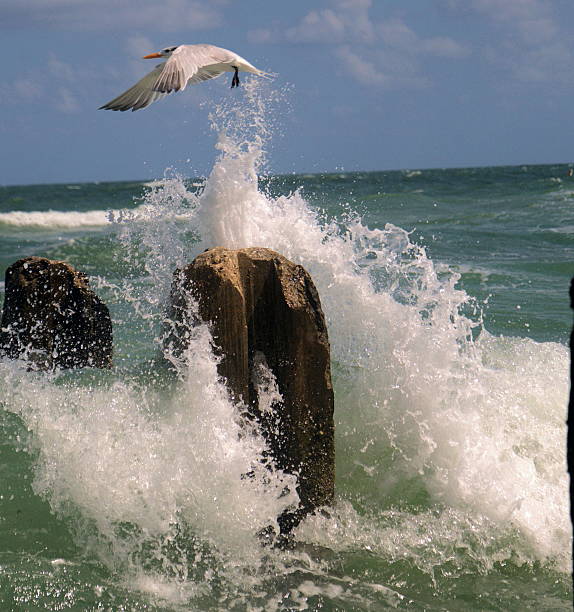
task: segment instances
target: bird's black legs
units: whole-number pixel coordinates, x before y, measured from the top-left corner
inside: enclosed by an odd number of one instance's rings
[[[240,83],[238,75],[238,68],[234,66],[233,67],[235,71],[231,84],[231,88],[237,87],[241,84]]]

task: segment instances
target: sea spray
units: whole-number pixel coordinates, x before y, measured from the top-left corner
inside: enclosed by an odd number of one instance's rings
[[[167,385],[156,386],[150,361],[149,376],[129,377],[108,373],[87,383],[82,373],[42,377],[2,363],[2,401],[6,409],[19,415],[31,433],[30,447],[36,455],[34,489],[75,526],[78,543],[131,585],[176,603],[216,609],[303,609],[326,602],[333,607],[416,607],[430,610],[436,593],[445,599],[468,579],[477,585],[483,575],[503,594],[507,577],[524,567],[568,571],[570,532],[563,448],[568,356],[564,345],[490,335],[477,318],[465,314],[471,298],[459,288],[457,274],[434,263],[406,230],[391,224],[369,229],[356,214],[334,221],[309,204],[302,189],[276,198],[259,187],[266,139],[238,133],[237,116],[246,117],[246,125],[267,125],[254,89],[239,113],[218,109],[219,157],[201,189],[190,189],[180,177],[170,177],[149,186],[135,211],[114,216],[114,227],[132,265],[132,272],[117,285],[116,298],[129,302],[133,318],[154,332],[158,352],[172,272],[207,247],[265,246],[276,250],[309,270],[318,289],[329,327],[336,398],[337,502],[332,511],[305,520],[295,535],[302,544],[290,552],[260,548],[256,534],[296,499],[290,478],[263,467],[264,444],[254,431],[245,431],[218,375],[208,327],[198,326],[186,362],[174,361],[178,375]],[[277,402],[276,391],[268,375],[261,386],[263,406]],[[409,594],[429,603],[411,604]]]
[[[21,417],[33,434],[29,450],[38,456],[33,490],[49,501],[54,512],[77,522],[78,541],[111,567],[131,572],[149,567],[153,558],[165,571],[168,558],[162,558],[162,550],[179,532],[187,530],[207,546],[212,557],[224,563],[227,556],[242,558],[245,564],[257,548],[256,532],[273,525],[281,512],[297,503],[293,477],[274,472],[264,465],[262,453],[266,449],[261,438],[241,425],[237,409],[230,401],[225,388],[218,379],[208,330],[196,330],[187,375],[167,394],[117,381],[101,385],[57,384],[57,379],[38,377],[4,364],[2,387],[12,387],[10,409]],[[177,560],[176,578],[186,577],[188,550],[184,550]],[[201,561],[201,555],[194,554],[195,562]]]
[[[518,527],[534,547],[534,558],[555,560],[566,569],[570,528],[567,518],[566,477],[562,454],[567,393],[567,353],[562,345],[491,337],[480,325],[480,315],[473,320],[461,314],[471,298],[456,287],[459,275],[436,267],[405,231],[388,224],[385,230],[366,229],[358,219],[349,219],[343,233],[331,224],[320,224],[318,214],[309,208],[300,192],[274,199],[258,190],[252,175],[241,168],[252,168],[253,149],[241,156],[235,149],[232,156],[220,159],[212,174],[216,184],[226,175],[247,176],[238,199],[224,189],[205,190],[198,213],[209,210],[209,222],[201,226],[200,234],[230,247],[248,246],[255,235],[260,245],[276,249],[307,268],[317,284],[329,325],[337,396],[339,482],[360,490],[359,498],[385,505],[425,503],[427,494],[437,503],[469,510],[511,528]],[[494,358],[502,349],[507,359],[499,361]],[[247,202],[249,215],[242,214]],[[235,222],[224,223],[231,216]]]
[[[428,258],[424,249],[412,243],[407,232],[389,224],[384,230],[366,228],[357,217],[349,217],[343,230],[333,223],[321,223],[318,212],[310,208],[301,192],[276,198],[260,190],[257,179],[261,150],[257,139],[242,147],[223,133],[218,145],[222,152],[201,193],[195,196],[189,222],[199,237],[195,252],[214,245],[238,248],[255,245],[273,248],[309,269],[318,287],[330,329],[337,398],[338,481],[356,503],[386,507],[434,503],[459,508],[522,531],[537,551],[533,557],[556,559],[565,568],[570,527],[567,522],[565,487],[566,481],[560,454],[566,396],[566,352],[559,344],[543,345],[516,338],[511,358],[492,368],[492,358],[509,340],[492,338],[480,325],[480,316],[472,320],[461,313],[471,298],[457,287],[458,274],[440,269]],[[544,425],[538,419],[551,407]]]
[[[317,215],[306,207],[301,193],[272,201],[248,183],[249,219],[226,232],[225,239],[236,248],[247,246],[250,235],[258,235],[258,244],[278,250],[309,270],[319,290],[329,327],[335,375],[338,471],[339,491],[346,489],[353,498],[388,507],[395,504],[416,506],[427,503],[428,494],[436,502],[470,510],[523,529],[543,559],[559,558],[559,564],[566,568],[568,536],[566,484],[560,453],[566,400],[566,351],[559,345],[545,346],[518,339],[515,344],[549,360],[550,381],[528,368],[526,388],[537,387],[522,403],[524,382],[512,361],[495,371],[485,363],[503,340],[490,339],[484,329],[480,342],[472,339],[477,322],[460,314],[470,298],[456,287],[457,274],[439,274],[423,250],[410,242],[407,232],[390,225],[384,230],[369,230],[356,220],[340,235],[330,226],[320,227]],[[535,402],[544,410],[551,406],[553,424],[540,429],[538,421],[527,421],[528,403]],[[517,429],[517,417],[526,429],[518,436],[504,436],[503,432]],[[530,441],[531,455],[515,445],[521,436]],[[235,203],[231,198],[221,213],[233,215]],[[545,469],[534,469],[539,453],[545,458]],[[505,388],[504,402],[499,404],[498,388]],[[211,233],[221,219],[211,217]],[[541,430],[548,436],[539,450]]]

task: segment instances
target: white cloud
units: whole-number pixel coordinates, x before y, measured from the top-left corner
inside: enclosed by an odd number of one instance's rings
[[[511,73],[515,81],[533,84],[545,84],[550,87],[551,82],[557,86],[574,84],[574,76],[572,72],[574,57],[572,48],[564,40],[558,40],[554,43],[522,50],[519,54],[513,49],[509,51],[505,57],[501,58],[497,56],[494,61],[501,65]]]
[[[54,100],[54,104],[56,109],[64,113],[69,114],[77,112],[80,110],[80,105],[77,99],[73,93],[67,88],[62,87],[56,91],[56,96]]]
[[[119,19],[125,23],[131,23],[131,27],[139,29],[151,27],[164,31],[174,31],[186,29],[197,30],[217,27],[221,21],[221,15],[210,3],[193,0],[163,0],[160,4],[156,1],[150,2],[145,0],[139,2],[127,10],[117,11],[117,2],[112,2],[112,14],[116,13],[114,20]]]
[[[347,46],[342,46],[337,49],[335,53],[341,61],[345,71],[351,75],[358,81],[367,85],[384,85],[389,84],[390,79],[384,73],[374,62],[367,60],[356,53]]]
[[[415,51],[418,45],[418,37],[411,28],[408,27],[403,21],[395,19],[382,22],[378,25],[378,29],[383,42],[389,47]]]
[[[352,78],[364,85],[375,86],[388,90],[395,90],[402,89],[411,90],[424,89],[431,85],[429,78],[425,75],[416,56],[402,54],[390,49],[380,49],[358,50],[345,45],[335,49],[335,56],[340,60],[343,70]]]
[[[12,81],[6,81],[0,88],[0,103],[7,105],[40,104],[68,114],[77,112],[81,109],[80,99],[91,83],[98,81],[98,76],[89,68],[82,67],[80,70],[61,60],[55,54],[50,54],[46,63],[29,72],[18,77]]]
[[[251,30],[247,32],[247,38],[250,43],[261,44],[265,44],[272,43],[276,41],[276,35],[273,30],[264,28],[259,29]]]
[[[17,78],[10,87],[13,91],[15,97],[24,100],[33,101],[41,98],[43,94],[43,87],[38,81],[28,77]]]
[[[154,0],[100,0],[96,3],[92,0],[2,0],[2,27],[11,28],[15,27],[36,26],[59,28],[71,30],[104,30],[127,28],[134,30],[147,28],[167,32],[187,29],[193,30],[214,28],[221,23],[221,8],[225,4],[225,0]]]
[[[73,81],[75,78],[75,72],[71,65],[64,62],[57,58],[54,54],[50,54],[48,61],[48,70],[51,75],[56,78],[66,81]]]
[[[351,30],[355,38],[364,42],[374,42],[374,25],[370,17],[369,12],[372,5],[372,0],[336,0],[336,6],[344,18],[351,22]]]
[[[474,9],[496,20],[514,22],[531,19],[539,17],[546,12],[547,1],[541,2],[538,0],[472,0],[470,2]]]
[[[374,28],[369,16],[369,10],[371,6],[371,0],[332,0],[333,7],[320,10],[313,10],[306,14],[297,25],[286,30],[286,39],[292,42],[341,43],[347,41],[371,42],[374,37]]]
[[[419,88],[428,86],[430,82],[424,73],[424,59],[431,56],[453,59],[465,58],[470,52],[464,45],[447,36],[422,38],[401,19],[392,19],[377,21],[371,18],[372,0],[330,0],[329,7],[308,11],[295,26],[284,28],[269,28],[254,30],[248,34],[250,42],[272,43],[286,40],[290,42],[321,44],[332,48],[333,55],[338,59],[341,67],[348,76],[365,85],[387,88]]]
[[[12,81],[0,83],[0,104],[5,105],[29,103],[35,102],[43,98],[44,94],[44,88],[41,82],[36,78],[28,75],[19,77]]]
[[[125,48],[129,55],[139,59],[144,55],[153,52],[155,50],[154,44],[148,37],[140,35],[129,36],[125,44]]]
[[[528,45],[534,45],[549,41],[555,37],[559,29],[551,10],[551,2],[536,0],[472,0],[472,7],[480,14],[500,24],[507,26],[509,30],[518,33],[524,43]]]
[[[127,62],[129,67],[129,79],[139,80],[155,66],[157,62],[142,61],[143,56],[158,50],[164,46],[152,41],[147,37],[142,35],[135,35],[127,38],[124,47],[128,56]]]
[[[396,19],[382,22],[378,24],[378,28],[383,45],[409,55],[427,55],[457,59],[468,56],[470,52],[468,48],[453,39],[449,37],[444,37],[421,38],[409,27],[401,20]]]
[[[290,28],[286,31],[286,39],[292,42],[341,42],[345,39],[346,33],[345,22],[331,9],[318,11],[312,11],[307,14],[297,26]]]
[[[570,84],[574,83],[572,67],[574,63],[574,47],[571,34],[571,27],[564,28],[558,16],[554,12],[554,5],[546,0],[472,0],[472,8],[479,14],[490,20],[499,27],[502,36],[493,44],[489,55],[495,65],[501,67],[509,72],[513,80],[526,83],[543,83]]]
[[[454,59],[467,57],[470,54],[470,50],[452,39],[445,37],[433,37],[435,38],[424,39],[419,42],[419,47],[421,51],[437,57],[452,58]]]
[[[46,95],[45,79],[38,75],[27,75],[16,78],[12,81],[5,81],[0,84],[0,104],[5,105],[18,105],[41,102],[45,99]]]

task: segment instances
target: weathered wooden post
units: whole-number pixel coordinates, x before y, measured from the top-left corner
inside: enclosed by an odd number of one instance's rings
[[[238,250],[215,248],[203,253],[184,269],[176,271],[172,287],[170,319],[174,328],[166,341],[175,354],[182,354],[186,346],[187,330],[196,323],[197,314],[189,313],[188,299],[190,295],[197,301],[199,318],[210,325],[214,342],[221,355],[219,373],[227,383],[231,397],[247,405],[250,413],[259,423],[277,468],[298,476],[298,489],[301,505],[297,511],[278,517],[281,533],[286,534],[308,513],[333,501],[334,491],[334,401],[330,370],[330,351],[326,326],[318,294],[311,278],[302,266],[293,263],[274,251],[263,248],[249,248]],[[283,400],[269,411],[259,409],[254,378],[262,365],[272,372]]]

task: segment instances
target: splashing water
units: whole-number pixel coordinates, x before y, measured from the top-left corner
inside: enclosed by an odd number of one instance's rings
[[[264,443],[254,430],[246,432],[218,376],[208,327],[197,327],[185,366],[178,364],[178,377],[169,384],[113,373],[86,382],[70,373],[44,376],[23,371],[13,364],[0,363],[4,403],[32,431],[31,450],[37,454],[34,491],[49,500],[53,511],[72,520],[80,544],[133,585],[176,603],[211,601],[209,608],[306,609],[310,601],[329,601],[344,607],[378,601],[395,608],[408,602],[396,589],[354,580],[335,570],[330,556],[364,552],[392,565],[407,560],[438,589],[438,569],[448,567],[452,575],[488,572],[497,562],[542,563],[568,572],[570,527],[567,506],[567,481],[562,453],[567,386],[567,356],[565,346],[489,335],[477,319],[462,314],[472,300],[456,287],[458,275],[433,264],[424,249],[412,243],[407,232],[389,223],[384,229],[369,229],[355,216],[330,222],[310,207],[301,191],[274,198],[258,186],[271,131],[267,113],[278,97],[250,81],[242,106],[219,106],[212,115],[220,154],[201,189],[190,191],[178,176],[150,184],[139,207],[113,216],[119,239],[138,272],[116,289],[116,297],[130,303],[135,317],[159,340],[173,272],[207,247],[269,247],[307,268],[318,288],[330,333],[336,403],[337,503],[330,515],[310,517],[297,530],[299,540],[315,544],[315,550],[270,551],[259,546],[256,534],[297,501],[293,478],[263,466]],[[263,369],[259,395],[262,408],[279,401],[271,373]],[[278,593],[289,594],[278,604]]]

